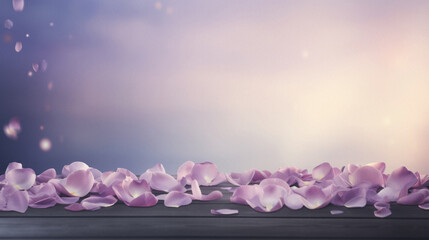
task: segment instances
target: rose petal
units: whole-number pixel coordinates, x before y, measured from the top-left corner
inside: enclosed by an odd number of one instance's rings
[[[56,173],[55,169],[51,168],[46,170],[45,171],[36,177],[37,184],[38,183],[45,183],[52,179],[56,178]]]
[[[422,204],[427,196],[429,196],[429,190],[427,189],[420,189],[420,190],[413,192],[400,198],[396,201],[398,204],[409,205],[417,205]]]
[[[189,195],[182,192],[174,191],[170,191],[165,198],[164,203],[165,206],[170,207],[175,207],[177,208],[181,206],[188,205],[193,201]]]
[[[382,218],[384,218],[392,214],[391,210],[388,208],[381,208],[381,209],[374,211],[374,215],[377,217]]]
[[[332,210],[330,211],[331,215],[335,215],[342,214],[345,212],[341,210]]]
[[[77,170],[68,175],[65,179],[61,180],[60,183],[64,188],[69,196],[75,196],[82,197],[88,194],[92,188],[94,183],[94,178],[90,170]]]
[[[303,206],[302,197],[299,195],[295,193],[290,193],[292,194],[286,194],[284,198],[284,204],[289,208],[295,210],[301,209]]]
[[[349,175],[349,180],[353,187],[354,186],[360,185],[375,186],[384,186],[384,179],[382,173],[377,169],[371,166],[364,166],[357,168],[354,172]]]
[[[70,205],[65,207],[66,210],[73,211],[80,211],[87,210],[79,203],[74,203]]]
[[[27,192],[28,191],[22,191],[18,190],[12,186],[8,185],[5,185],[0,191],[0,202],[3,202],[3,204],[0,204],[0,210],[5,211],[16,211],[22,213],[23,213],[27,210],[29,203],[29,196]]]
[[[66,177],[73,172],[79,170],[85,170],[89,169],[89,166],[85,163],[77,161],[75,162],[74,162],[69,165],[65,165],[62,170],[62,174],[65,178]]]
[[[328,180],[332,179],[334,176],[333,170],[331,165],[329,163],[325,162],[324,162],[313,169],[312,174],[313,179],[318,180],[316,181]]]
[[[201,163],[196,163],[192,169],[191,174],[193,179],[197,180],[199,184],[206,186],[210,185],[213,181],[218,175],[218,170],[216,165],[210,162],[205,162]]]
[[[123,168],[117,168],[116,172],[119,172],[124,174],[124,175],[129,177],[133,179],[133,180],[137,180],[138,179],[136,175],[127,169]]]
[[[234,203],[245,204],[247,204],[247,200],[251,200],[250,199],[263,192],[262,188],[258,185],[245,185],[237,188],[230,198],[230,201]]]
[[[34,185],[36,178],[36,176],[35,171],[29,168],[24,168],[22,169],[14,169],[10,170],[6,173],[5,178],[9,184],[19,190],[26,190],[30,188]]]
[[[22,169],[22,164],[20,163],[14,162],[10,162],[12,163],[9,163],[6,169],[5,173],[7,173],[11,170],[16,169]]]
[[[175,178],[168,174],[160,172],[154,172],[153,174],[152,172],[152,177],[150,183],[150,187],[153,189],[168,192],[175,190],[176,191],[185,192],[185,189]]]
[[[82,199],[81,205],[87,210],[97,210],[101,208],[102,207],[109,207],[114,205],[117,201],[118,200],[114,197],[109,195],[109,196],[102,197],[98,196],[91,196],[83,200]]]
[[[187,161],[184,163],[178,168],[177,173],[177,180],[179,181],[183,179],[181,178],[185,178],[187,177],[191,174],[192,170],[193,166],[194,168],[195,163],[191,161]]]
[[[230,215],[237,214],[240,212],[236,209],[211,209],[211,214],[216,215]]]
[[[146,192],[151,192],[151,190],[148,183],[144,180],[132,180],[128,186],[128,192],[135,198],[141,195]]]
[[[425,210],[429,210],[429,203],[426,203],[418,205],[418,207]]]
[[[128,206],[137,207],[148,207],[153,206],[157,204],[158,200],[153,194],[149,192],[146,192],[134,199],[128,204],[127,204]]]
[[[228,174],[225,175],[226,179],[232,184],[237,186],[244,185],[248,185],[252,180],[255,174],[255,170],[251,169],[253,170],[249,170],[242,173],[235,173],[235,172]]]
[[[392,172],[389,176],[386,183],[386,187],[379,192],[378,196],[388,201],[395,201],[400,198],[408,194],[408,189],[412,186],[417,182],[417,177],[410,171],[404,167],[400,167]]]

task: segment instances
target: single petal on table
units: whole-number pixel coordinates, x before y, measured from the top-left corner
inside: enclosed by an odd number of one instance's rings
[[[230,215],[237,214],[240,212],[236,209],[211,209],[211,214],[216,215]]]
[[[331,215],[335,215],[342,214],[345,212],[341,210],[332,210],[330,211]]]
[[[110,195],[108,196],[103,197],[97,196],[91,196],[82,200],[81,205],[87,210],[96,210],[101,208],[102,207],[109,207],[114,205],[117,201],[118,200],[114,197]]]

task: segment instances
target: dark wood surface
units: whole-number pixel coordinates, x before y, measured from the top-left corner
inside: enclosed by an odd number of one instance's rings
[[[237,238],[246,239],[256,238],[275,239],[429,239],[429,211],[425,211],[415,206],[404,206],[392,204],[392,215],[383,219],[376,218],[373,214],[374,209],[372,205],[362,208],[349,209],[330,205],[324,208],[316,210],[309,210],[304,208],[299,210],[291,210],[285,207],[279,211],[272,213],[257,213],[248,206],[229,203],[230,192],[221,190],[225,196],[221,199],[209,202],[203,202],[195,201],[190,205],[177,208],[166,208],[161,201],[156,206],[148,208],[132,208],[119,203],[112,207],[94,211],[72,212],[65,210],[63,204],[47,209],[30,209],[24,214],[13,212],[0,212],[0,239],[26,239],[30,238],[39,239],[79,239],[83,238],[116,239],[144,238],[153,239],[214,239],[218,238],[227,239]],[[239,209],[239,215],[212,215],[209,210],[222,208]],[[336,215],[329,214],[332,209],[344,210],[344,214]],[[202,187],[203,192],[207,193],[221,186],[215,187]]]

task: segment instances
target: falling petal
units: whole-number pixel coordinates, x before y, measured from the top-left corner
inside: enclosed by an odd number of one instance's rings
[[[168,207],[178,207],[191,204],[192,200],[190,196],[188,194],[176,191],[173,191],[168,193],[164,200],[164,205]]]
[[[20,51],[21,53],[22,47],[22,42],[18,41],[17,43],[16,41],[15,47],[15,51],[19,53]]]
[[[4,25],[5,28],[7,29],[11,29],[13,26],[13,21],[9,20],[11,19],[6,19]]]
[[[32,70],[33,68],[34,72],[38,72],[39,68],[39,65],[37,63],[33,63],[32,66]]]
[[[24,8],[24,0],[12,0],[12,3],[14,11],[18,12],[22,12]]]
[[[236,209],[211,209],[211,214],[216,215],[230,215],[237,214],[240,212]]]
[[[41,71],[44,72],[47,70],[48,64],[46,60],[42,60],[40,66]]]
[[[39,145],[41,150],[45,152],[50,151],[52,147],[52,145],[51,141],[47,138],[43,138],[42,140],[41,138]]]

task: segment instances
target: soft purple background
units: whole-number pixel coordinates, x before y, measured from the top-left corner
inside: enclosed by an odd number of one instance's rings
[[[13,12],[11,1],[3,0],[0,4],[1,25],[8,18],[15,22],[12,30],[0,27],[0,123],[2,127],[13,117],[20,117],[23,130],[16,142],[0,133],[0,170],[5,168],[8,162],[17,161],[38,171],[51,167],[60,168],[64,164],[79,160],[102,170],[125,167],[139,173],[161,161],[170,173],[186,160],[215,162],[223,171],[239,171],[253,167],[273,170],[282,166],[312,167],[324,161],[340,166],[350,163],[385,161],[390,170],[402,165],[423,172],[429,172],[429,93],[429,1],[230,1],[115,1],[107,0],[89,1],[26,1],[24,12]],[[48,72],[26,76],[32,64],[44,59],[49,63]],[[38,145],[42,137],[52,139],[52,151],[42,152]],[[14,41],[23,41],[23,50],[19,54],[14,51]],[[14,38],[10,44],[4,40],[7,36]],[[47,87],[49,82],[54,83],[52,92]],[[50,111],[45,110],[46,105],[52,106]]]

